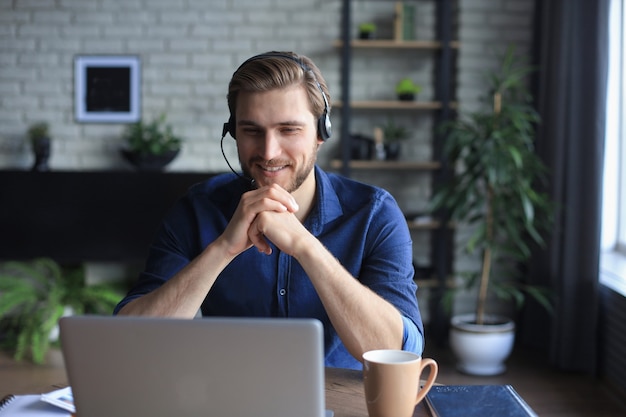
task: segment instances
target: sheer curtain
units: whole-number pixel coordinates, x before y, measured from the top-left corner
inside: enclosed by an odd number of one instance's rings
[[[529,282],[547,285],[555,292],[555,315],[549,316],[533,303],[529,303],[522,317],[520,328],[520,338],[523,343],[544,348],[554,365],[561,369],[589,372],[594,372],[596,368],[599,296],[598,274],[606,91],[608,60],[608,34],[609,0],[536,0],[536,21],[535,54],[537,67],[536,92],[537,106],[543,121],[538,127],[537,150],[549,167],[551,175],[550,192],[558,206],[554,228],[546,250],[538,250],[530,265]]]

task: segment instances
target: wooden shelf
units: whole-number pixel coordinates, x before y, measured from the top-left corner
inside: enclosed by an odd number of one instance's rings
[[[407,220],[407,224],[410,230],[434,230],[440,228],[441,222],[437,220],[419,221]],[[456,225],[454,222],[450,222],[447,224],[447,228],[452,229],[456,229]]]
[[[411,101],[389,100],[366,100],[362,101],[350,101],[350,107],[356,109],[369,109],[378,110],[382,109],[403,110],[437,110],[442,108],[442,103],[437,101]],[[333,107],[341,108],[343,104],[342,100],[333,102]]]
[[[439,228],[441,224],[442,223],[436,220],[431,220],[429,221],[407,221],[407,222],[409,229],[414,230],[431,230]]]
[[[439,286],[439,282],[437,279],[431,278],[433,279],[418,279],[414,280],[420,289],[431,288],[438,288]],[[451,279],[447,279],[446,282],[446,288],[452,289],[456,287],[455,282]]]
[[[440,41],[421,40],[405,41],[399,41],[391,39],[378,39],[364,40],[356,39],[350,41],[350,45],[352,48],[373,49],[412,49],[435,50],[441,49],[443,45]],[[457,50],[461,44],[457,41],[450,42],[450,47]],[[334,47],[343,47],[343,41],[337,39],[334,43]]]
[[[438,281],[434,279],[416,279],[418,280],[414,280],[420,289],[427,288],[437,288],[438,286]]]
[[[386,110],[438,110],[442,109],[442,103],[438,101],[411,101],[389,100],[364,100],[362,101],[351,101],[350,107],[355,109]],[[333,107],[341,108],[343,105],[343,101],[336,101],[332,103]],[[457,105],[456,101],[449,104],[451,108],[455,109]]]
[[[419,162],[413,161],[387,161],[365,160],[352,160],[349,164],[350,168],[357,169],[368,169],[391,170],[436,170],[441,168],[441,163],[438,161],[423,161]],[[343,164],[341,160],[331,160],[331,168],[336,169],[342,168]]]

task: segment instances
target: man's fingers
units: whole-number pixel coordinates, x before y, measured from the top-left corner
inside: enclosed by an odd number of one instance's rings
[[[248,232],[248,237],[252,244],[252,245],[256,247],[259,252],[269,255],[272,253],[272,249],[262,232],[257,229],[257,222],[255,221],[251,226]]]

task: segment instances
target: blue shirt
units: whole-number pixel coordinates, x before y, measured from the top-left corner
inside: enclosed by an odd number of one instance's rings
[[[315,171],[317,188],[316,203],[304,223],[305,227],[324,244],[352,276],[394,305],[403,316],[404,328],[403,349],[423,353],[423,326],[416,298],[416,285],[413,279],[412,242],[405,218],[392,196],[385,190],[322,171],[317,165]],[[361,369],[361,363],[351,356],[337,335],[309,278],[297,261],[272,245],[272,255],[261,254],[253,247],[240,254],[221,273],[206,297],[201,308],[203,316],[318,318],[324,324],[325,366]],[[233,174],[221,174],[202,183],[194,185],[165,218],[151,246],[145,268],[136,284],[116,308],[115,313],[128,302],[157,288],[184,267],[224,231],[238,205],[241,195],[249,189],[249,184]]]

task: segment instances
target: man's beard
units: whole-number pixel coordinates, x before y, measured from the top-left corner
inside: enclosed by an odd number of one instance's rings
[[[295,176],[291,182],[284,185],[280,184],[287,192],[292,193],[300,188],[300,187],[308,177],[315,165],[317,157],[317,144],[310,157],[307,161],[306,164],[296,171]],[[267,185],[276,181],[270,180],[269,184],[264,181],[261,185],[258,180],[259,179],[253,177],[247,165],[243,165],[240,158],[240,163],[244,176],[254,179],[254,183],[257,188],[262,185]],[[273,160],[265,161],[261,159],[255,159],[251,161],[251,165],[256,164],[271,166],[275,165],[281,165],[280,161]],[[275,163],[279,161],[279,164]]]

